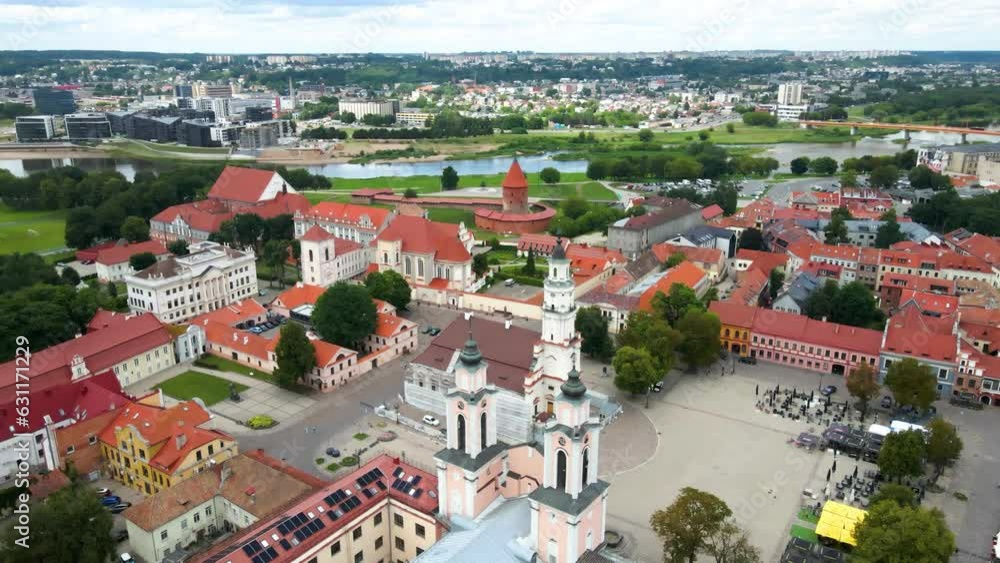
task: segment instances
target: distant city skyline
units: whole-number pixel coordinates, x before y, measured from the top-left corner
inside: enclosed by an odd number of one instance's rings
[[[987,0],[756,0],[707,0],[678,6],[676,2],[569,0],[492,0],[484,3],[459,0],[411,0],[406,2],[349,0],[331,6],[321,0],[294,0],[287,2],[220,0],[205,1],[181,0],[15,0],[0,9],[0,50],[42,49],[69,49],[225,53],[346,53],[369,52],[400,53],[483,51],[593,52],[759,50],[999,50],[1000,44],[993,25],[1000,20],[1000,3]]]

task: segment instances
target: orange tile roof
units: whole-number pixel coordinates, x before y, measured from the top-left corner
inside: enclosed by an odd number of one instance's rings
[[[215,198],[233,200],[250,203],[257,203],[275,174],[275,171],[231,166],[226,166],[209,191],[208,198]]]
[[[276,338],[271,340],[250,332],[235,329],[216,321],[210,319],[203,322],[207,342],[247,354],[255,358],[268,359],[268,351],[278,342]]]
[[[311,340],[315,353],[316,363],[318,367],[323,367],[338,363],[343,360],[351,356],[356,356],[358,352],[321,340]]]
[[[899,308],[906,306],[910,303],[915,304],[922,312],[930,312],[943,315],[953,313],[958,310],[959,304],[959,297],[952,295],[945,295],[909,289],[905,289],[901,291],[899,301]]]
[[[717,315],[722,323],[725,325],[751,329],[757,308],[738,303],[731,302],[713,301],[709,307],[709,311]]]
[[[634,281],[634,278],[624,269],[622,269],[606,280],[604,284],[604,290],[611,294],[617,294]]]
[[[327,289],[319,286],[304,284],[299,282],[295,286],[288,289],[277,296],[273,303],[286,308],[290,310],[304,304],[315,304],[318,299]]]
[[[451,262],[465,262],[471,260],[471,255],[458,237],[459,225],[434,222],[418,217],[397,217],[377,238],[378,240],[393,241],[400,241],[403,253],[433,254],[436,260]]]
[[[682,262],[670,270],[655,284],[641,294],[639,304],[639,310],[652,311],[652,301],[657,292],[661,292],[668,295],[673,284],[680,284],[692,289],[694,289],[706,278],[706,273],[702,269],[690,262]]]
[[[393,314],[378,313],[375,334],[381,337],[392,337],[414,327],[414,323],[401,318]]]
[[[955,362],[958,344],[957,334],[952,333],[956,318],[954,314],[943,317],[933,317],[922,314],[916,307],[906,307],[890,319],[887,326],[883,350],[897,354],[913,357],[918,359],[923,358],[945,362]]]
[[[734,289],[725,302],[756,306],[762,291],[769,281],[769,274],[765,274],[761,268],[752,267]]]
[[[524,189],[528,188],[528,182],[516,158],[512,163],[502,183],[502,188]]]
[[[96,261],[101,264],[108,265],[114,265],[127,262],[134,255],[148,252],[158,256],[170,254],[164,246],[158,241],[151,240],[138,243],[118,245],[114,246],[98,251]]]
[[[189,321],[189,324],[201,326],[205,324],[207,320],[212,320],[228,326],[233,326],[251,319],[255,319],[266,314],[267,310],[254,299],[245,299],[245,300],[234,302],[222,308],[195,317]]]
[[[853,351],[871,356],[878,356],[883,332],[812,319],[806,316],[769,309],[759,309],[755,315],[752,330],[753,335],[771,336],[836,349]]]
[[[676,245],[671,243],[660,243],[652,246],[651,249],[660,262],[664,262],[673,254],[679,252],[685,255],[686,259],[693,262],[697,262],[709,264],[719,264],[723,259],[724,255],[722,250],[717,248],[707,248]]]
[[[392,214],[391,210],[383,208],[327,201],[318,203],[303,214],[308,217],[319,220],[358,225],[367,217],[375,229],[383,226]]]
[[[736,260],[743,260],[752,261],[747,271],[760,270],[765,276],[769,276],[772,270],[779,267],[785,267],[788,258],[783,254],[745,249],[738,249],[736,256]]]

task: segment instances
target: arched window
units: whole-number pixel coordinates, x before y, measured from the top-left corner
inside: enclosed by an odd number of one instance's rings
[[[565,451],[561,450],[557,452],[557,464],[556,473],[557,471],[556,480],[557,478],[556,487],[558,489],[564,491],[566,490],[567,464],[567,455]]]
[[[457,417],[458,449],[464,451],[466,444],[466,428],[465,419],[463,415],[459,414]]]
[[[585,487],[588,481],[589,465],[589,447],[583,451],[582,466],[581,483],[581,487]]]
[[[411,258],[407,256],[404,259],[404,271],[406,276],[412,276],[412,263]]]
[[[424,262],[423,260],[418,258],[417,261],[417,275],[420,279],[425,277],[424,270]]]
[[[311,261],[313,261],[313,252],[311,249],[308,252],[310,262]]]
[[[383,263],[388,264],[389,262],[388,254],[389,253],[385,252],[383,254]]]
[[[330,260],[329,248],[328,247],[324,249],[325,253],[325,260],[328,261]]]
[[[724,332],[724,336],[725,338],[729,338],[730,334],[730,329],[726,328]]]
[[[481,414],[480,429],[481,449],[485,450],[487,447],[487,415],[485,412]]]

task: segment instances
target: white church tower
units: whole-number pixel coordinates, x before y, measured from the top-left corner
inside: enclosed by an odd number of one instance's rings
[[[580,370],[581,338],[575,327],[576,314],[575,291],[570,261],[566,256],[561,239],[557,238],[556,245],[549,260],[549,271],[544,283],[541,340],[535,349],[535,361],[531,376],[526,381],[526,396],[536,405],[535,412],[547,411],[551,413],[554,407],[554,393],[537,385],[547,378],[565,381],[567,373]]]

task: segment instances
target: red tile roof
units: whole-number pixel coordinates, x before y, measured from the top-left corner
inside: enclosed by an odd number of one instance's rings
[[[769,276],[771,271],[776,268],[784,268],[787,262],[787,258],[784,254],[744,249],[738,249],[736,256],[736,260],[744,260],[752,262],[747,270],[760,270],[765,276]]]
[[[948,280],[931,278],[920,276],[888,272],[884,275],[881,283],[881,287],[896,287],[924,292],[938,293],[942,292],[947,295],[955,295],[957,292],[957,283],[953,280]]]
[[[315,304],[318,299],[327,289],[322,287],[298,282],[295,286],[288,289],[283,292],[276,297],[272,304],[282,306],[290,310],[305,304]]]
[[[208,197],[251,203],[258,203],[266,188],[276,173],[274,171],[232,166],[226,166],[209,191]]]
[[[16,372],[26,376],[31,380],[33,393],[50,386],[69,382],[71,377],[70,364],[75,356],[82,357],[91,373],[101,373],[128,359],[157,347],[169,344],[172,340],[169,332],[154,315],[146,313],[130,317],[124,321],[42,350],[33,350],[33,360],[26,374],[23,368]],[[0,365],[0,377],[4,383],[0,390],[0,401],[14,400],[16,366],[14,360]]]
[[[716,218],[724,215],[724,210],[717,204],[713,204],[709,206],[702,209],[702,217],[705,221],[709,221]]]
[[[471,260],[470,254],[458,237],[459,225],[434,222],[426,219],[415,217],[397,217],[377,238],[378,240],[393,241],[401,241],[402,253],[433,254],[435,260],[451,262],[465,262]]]
[[[241,352],[258,359],[268,360],[268,351],[276,345],[278,339],[269,339],[250,332],[236,329],[214,320],[203,320],[206,342]]]
[[[335,237],[327,231],[318,225],[314,225],[301,236],[298,240],[318,242],[331,239]]]
[[[105,265],[114,265],[126,262],[134,255],[148,252],[158,256],[169,254],[166,248],[158,241],[151,240],[138,243],[118,245],[114,246],[98,251],[96,261]]]
[[[303,195],[296,193],[278,193],[273,200],[266,201],[253,206],[245,207],[236,210],[236,213],[252,213],[264,219],[268,219],[276,217],[280,215],[295,215],[296,212],[305,212],[309,210],[311,205],[308,199]]]
[[[902,308],[910,304],[915,305],[920,311],[944,315],[951,314],[958,310],[959,304],[959,297],[951,295],[943,295],[921,291],[917,291],[910,289],[905,289],[900,292],[899,304],[898,308]]]
[[[134,315],[127,313],[111,311],[104,309],[98,309],[88,323],[86,328],[88,333],[94,331],[102,329],[121,322]]]
[[[765,274],[763,269],[752,267],[742,278],[725,301],[738,304],[756,306],[764,289],[769,282],[769,274]]]
[[[317,204],[307,211],[302,212],[306,217],[317,220],[328,221],[345,224],[360,226],[365,219],[371,223],[371,228],[377,229],[383,226],[392,214],[391,210],[384,208],[326,201]]]
[[[746,328],[751,328],[758,308],[738,303],[729,302],[713,301],[709,307],[709,311],[717,315],[724,325]]]
[[[389,338],[415,327],[415,324],[393,314],[382,313],[378,313],[376,328],[374,334],[381,337]]]
[[[685,255],[687,260],[708,264],[718,264],[722,262],[724,257],[723,250],[716,248],[711,248],[684,246],[667,243],[659,243],[651,247],[652,252],[656,255],[660,262],[664,262],[673,254],[679,252]]]
[[[236,215],[219,200],[204,200],[171,206],[152,217],[151,222],[172,223],[178,216],[192,229],[211,233],[217,231],[223,223]]]
[[[438,508],[437,495],[431,496],[428,492],[437,490],[437,476],[382,453],[367,463],[333,483],[276,513],[273,517],[266,518],[240,531],[190,559],[190,563],[204,563],[219,561],[230,563],[251,563],[252,557],[247,555],[240,547],[255,539],[272,543],[272,535],[284,536],[277,528],[289,518],[300,513],[312,513],[323,520],[324,529],[301,542],[296,542],[289,551],[277,546],[278,557],[275,561],[282,563],[304,559],[306,553],[344,528],[356,525],[358,517],[380,503],[388,500],[402,504],[431,518]],[[341,491],[361,502],[343,516],[332,521],[328,515],[336,505],[326,502],[326,497]],[[375,481],[367,485],[372,497],[360,493],[358,479],[377,468],[381,471],[384,488],[375,486]],[[419,484],[412,490],[421,489],[418,496],[414,491],[409,494],[392,487],[396,472],[402,469],[402,480],[419,477]]]
[[[639,304],[639,310],[652,311],[652,301],[657,292],[661,292],[667,295],[674,284],[680,284],[692,289],[697,289],[697,286],[705,279],[706,275],[702,269],[690,262],[685,261],[672,268],[655,284],[642,293]]]
[[[237,301],[217,310],[200,315],[190,320],[188,324],[197,325],[204,325],[209,319],[228,326],[234,326],[252,319],[257,319],[266,314],[267,310],[254,299],[245,299],[247,300]]]
[[[357,355],[357,352],[322,340],[310,340],[313,346],[317,367],[323,367],[338,363],[346,358]],[[276,337],[275,341],[279,340]]]
[[[516,158],[512,163],[502,183],[502,188],[523,189],[528,188],[528,182]]]
[[[346,254],[357,250],[363,248],[362,244],[354,241],[334,236],[318,225],[314,225],[298,240],[305,241],[320,242],[328,240],[334,241],[334,250],[337,255]]]
[[[73,382],[54,386],[38,391],[32,390],[30,409],[27,416],[28,426],[14,425],[18,417],[16,400],[13,396],[10,401],[0,404],[0,441],[13,437],[12,428],[19,432],[33,432],[44,428],[46,415],[55,425],[71,419],[76,420],[95,417],[104,412],[110,412],[130,404],[130,399],[122,390],[116,375],[111,371],[107,371]]]
[[[958,336],[953,331],[957,317],[953,314],[943,317],[933,317],[922,314],[916,307],[907,307],[892,317],[887,325],[883,350],[893,353],[918,359],[923,358],[945,362],[955,362],[958,349]]]
[[[755,336],[766,336],[786,339],[793,341],[860,353],[872,356],[878,356],[882,338],[882,332],[878,331],[816,320],[800,315],[769,309],[760,309],[755,313],[752,332]]]

